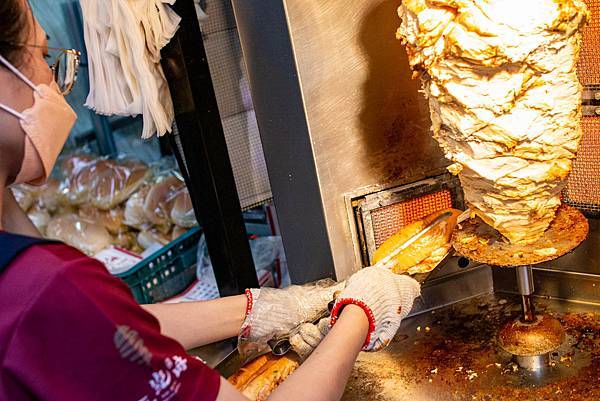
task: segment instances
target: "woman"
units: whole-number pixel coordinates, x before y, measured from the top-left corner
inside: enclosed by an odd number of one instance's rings
[[[34,227],[17,205],[9,189],[10,185],[18,183],[42,184],[50,172],[75,120],[75,115],[62,96],[44,59],[48,51],[45,33],[33,16],[25,0],[2,0],[0,10],[0,182],[4,191],[0,201],[0,377],[0,400],[30,400],[145,400],[246,400],[229,383],[197,359],[188,356],[184,350],[235,336],[243,328],[244,337],[251,341],[262,339],[277,330],[290,330],[302,323],[316,310],[325,310],[333,289],[315,291],[300,287],[278,290],[248,290],[247,294],[205,302],[138,307],[126,286],[108,273],[100,263],[63,244],[40,240]],[[389,343],[420,290],[413,279],[368,267],[353,276],[345,284],[332,312],[332,328],[305,363],[271,395],[270,400],[336,400],[340,398],[356,357],[361,350],[379,350]]]

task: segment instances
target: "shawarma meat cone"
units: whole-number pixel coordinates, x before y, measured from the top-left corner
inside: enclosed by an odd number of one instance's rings
[[[433,133],[448,158],[454,163],[448,169],[459,176],[469,207],[511,242],[517,244],[529,244],[540,238],[553,219],[581,137],[581,87],[576,74],[582,29],[588,16],[585,4],[579,0],[405,0],[398,11],[402,21],[396,36],[405,43],[411,67],[422,80],[424,92],[429,101]]]

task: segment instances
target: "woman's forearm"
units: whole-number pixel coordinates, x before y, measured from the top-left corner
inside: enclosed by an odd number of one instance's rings
[[[355,360],[363,345],[367,334],[369,325],[366,315],[362,309],[354,305],[347,305],[336,324],[309,358],[270,395],[268,401],[333,401],[341,399],[348,379],[351,373]],[[223,378],[217,401],[248,401],[245,397]]]
[[[367,316],[361,308],[354,305],[347,305],[336,324],[309,358],[269,397],[269,401],[294,401],[299,400],[326,401],[339,400],[342,395],[358,354],[361,350],[368,332],[369,326]]]
[[[367,334],[369,325],[366,315],[362,309],[354,305],[347,305],[336,324],[309,358],[270,395],[268,401],[333,401],[341,399],[348,379],[351,373],[355,360],[363,345]],[[217,401],[238,401],[249,400],[240,393],[226,380],[222,379]]]
[[[155,316],[160,324],[162,334],[175,339],[188,349],[233,337],[237,335],[245,317],[247,299],[243,294],[209,301],[190,302],[175,304],[162,304],[142,305],[142,307]]]

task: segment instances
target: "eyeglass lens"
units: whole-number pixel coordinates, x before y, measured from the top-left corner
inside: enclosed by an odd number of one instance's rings
[[[70,92],[77,78],[78,56],[68,52],[62,52],[57,58],[53,67],[54,77],[62,93],[66,95]]]

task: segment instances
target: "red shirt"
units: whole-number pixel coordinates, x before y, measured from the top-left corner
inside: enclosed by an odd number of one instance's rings
[[[173,400],[214,401],[219,390],[220,378],[219,374],[185,352],[181,345],[174,340],[161,335],[158,321],[136,303],[126,285],[109,274],[102,264],[63,244],[34,245],[16,257],[5,271],[0,274],[0,401],[46,400],[59,401],[164,401]]]

